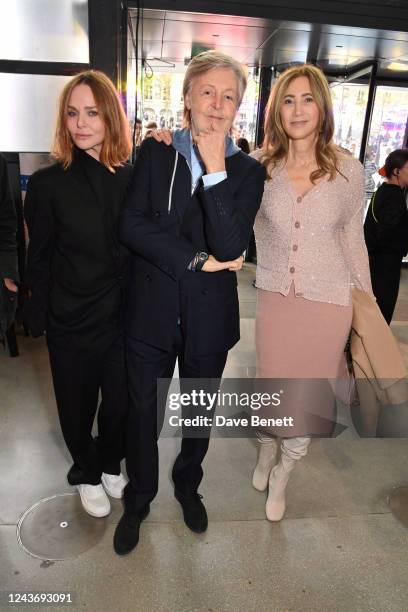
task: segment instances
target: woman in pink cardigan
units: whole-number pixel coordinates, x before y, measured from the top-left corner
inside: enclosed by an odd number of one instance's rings
[[[285,389],[279,415],[293,416],[293,426],[260,432],[258,460],[253,477],[253,485],[258,491],[269,487],[266,509],[267,518],[272,521],[282,520],[285,510],[285,490],[290,473],[298,460],[307,453],[312,434],[323,433],[315,423],[326,423],[333,418],[333,395],[327,393],[327,379],[336,380],[345,375],[344,349],[350,330],[352,317],[351,284],[372,294],[367,253],[363,236],[364,172],[360,162],[348,155],[333,143],[334,122],[330,91],[324,74],[312,64],[291,67],[278,78],[272,89],[266,112],[263,147],[252,154],[267,168],[267,178],[262,203],[255,222],[255,233],[257,249],[257,303],[256,326],[257,379],[293,379]],[[274,468],[277,447],[276,437],[282,438],[280,459]],[[313,414],[317,417],[313,425],[311,419]]]

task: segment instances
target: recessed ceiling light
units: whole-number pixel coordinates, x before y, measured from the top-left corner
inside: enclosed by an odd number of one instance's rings
[[[389,70],[398,71],[408,71],[408,61],[407,63],[397,62],[390,62],[387,67]]]

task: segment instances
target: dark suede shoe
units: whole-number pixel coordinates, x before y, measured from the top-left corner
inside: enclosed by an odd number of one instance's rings
[[[151,507],[148,505],[144,512],[140,515],[130,513],[126,511],[121,518],[115,530],[113,542],[115,552],[119,555],[125,555],[129,553],[138,545],[139,537],[140,523],[148,516]]]
[[[208,519],[206,509],[201,500],[202,499],[202,495],[193,492],[186,494],[175,489],[174,494],[176,499],[178,500],[182,507],[185,524],[189,527],[189,529],[196,533],[200,533],[205,532],[208,526]]]

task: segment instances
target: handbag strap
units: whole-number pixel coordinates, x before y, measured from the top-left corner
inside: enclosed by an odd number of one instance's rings
[[[371,213],[376,223],[380,223],[379,222],[375,215],[374,208],[375,199],[377,194],[378,189],[377,191],[375,191],[371,199],[370,203]]]

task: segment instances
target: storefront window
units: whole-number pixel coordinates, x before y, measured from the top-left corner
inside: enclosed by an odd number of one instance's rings
[[[242,102],[233,126],[233,137],[236,139],[240,138],[245,138],[248,140],[251,150],[253,150],[255,146],[255,137],[259,92],[259,79],[254,69],[250,69],[248,73],[248,83],[245,95]]]
[[[184,71],[176,70],[167,73],[162,70],[142,73],[138,89],[141,94],[138,100],[138,115],[142,120],[144,133],[146,124],[151,121],[155,121],[159,127],[174,130],[182,127],[183,119],[183,104],[182,87],[184,76]],[[252,150],[254,148],[259,82],[254,69],[250,69],[248,75],[248,87],[232,129],[233,138],[245,137],[249,142]],[[128,116],[132,125],[135,115],[135,98],[134,63],[129,68],[128,79],[127,102]]]
[[[334,112],[335,127],[334,140],[338,145],[346,149],[355,157],[359,157],[365,117],[368,98],[368,85],[349,83],[333,83],[331,88]]]
[[[408,114],[408,88],[384,86],[377,86],[365,158],[364,164],[366,179],[366,192],[367,202],[371,199],[372,194],[382,181],[382,177],[378,174],[378,170],[384,163],[389,153],[403,146]]]
[[[384,86],[377,86],[368,142],[367,154],[379,168],[383,165],[388,154],[394,150],[402,147],[404,139],[408,116],[408,88]]]

